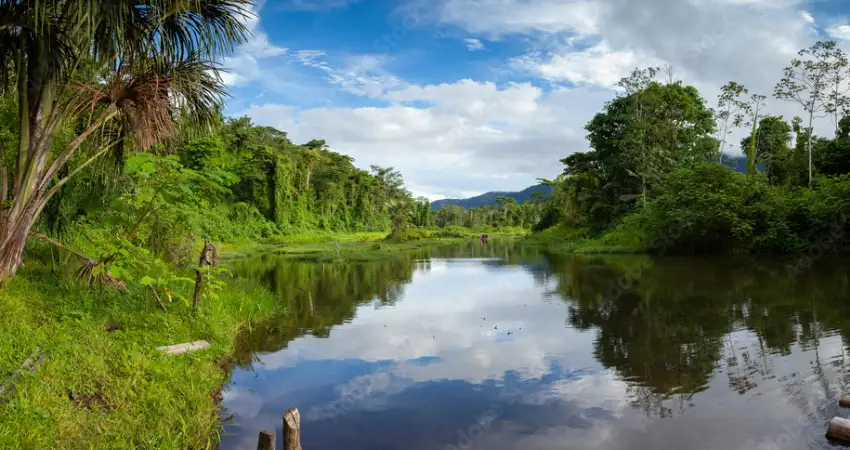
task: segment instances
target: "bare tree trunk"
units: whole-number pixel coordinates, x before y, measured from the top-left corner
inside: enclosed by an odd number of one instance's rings
[[[809,123],[808,132],[808,142],[807,146],[808,150],[808,182],[810,188],[812,184],[812,150],[813,122],[813,112],[810,111]]]

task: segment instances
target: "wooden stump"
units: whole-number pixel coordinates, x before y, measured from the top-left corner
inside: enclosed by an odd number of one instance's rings
[[[283,416],[283,450],[302,450],[300,442],[300,413],[297,408],[290,408]]]
[[[257,450],[275,450],[276,442],[276,437],[274,432],[269,430],[264,430],[259,432],[259,438],[257,446]]]
[[[850,407],[850,395],[844,395],[840,397],[839,402],[839,406],[842,407],[846,408]]]
[[[828,439],[845,443],[850,442],[850,420],[839,417],[835,417],[830,420],[826,435]]]

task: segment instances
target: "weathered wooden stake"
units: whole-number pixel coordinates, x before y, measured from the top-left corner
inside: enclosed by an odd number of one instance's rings
[[[839,402],[839,406],[842,407],[846,408],[850,407],[850,395],[844,395],[840,397]]]
[[[275,432],[268,430],[264,430],[259,432],[259,438],[257,446],[257,450],[275,450],[276,442]]]
[[[164,346],[158,347],[156,349],[170,355],[176,355],[185,353],[191,351],[209,348],[211,345],[210,343],[204,340],[199,340],[201,341],[196,341],[168,346]]]
[[[200,291],[203,279],[203,275],[200,269],[205,266],[213,266],[217,263],[218,255],[218,251],[216,247],[206,239],[200,255],[198,265],[195,269],[196,273],[196,280],[193,297],[193,308],[198,308]]]
[[[302,450],[300,442],[300,413],[297,408],[290,408],[283,416],[283,450]]]
[[[835,417],[830,420],[826,435],[827,438],[845,443],[850,442],[850,420],[839,417]]]

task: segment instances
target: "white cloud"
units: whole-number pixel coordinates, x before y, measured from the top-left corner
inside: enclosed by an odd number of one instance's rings
[[[539,0],[535,1],[519,0],[445,0],[440,7],[439,14],[441,21],[460,26],[473,33],[480,33],[495,36],[503,36],[511,34],[526,34],[538,32],[566,32],[584,35],[596,33],[606,5],[601,2],[586,0]]]
[[[575,85],[585,85],[598,86],[613,89],[621,78],[637,67],[652,66],[659,66],[652,58],[640,56],[631,50],[613,51],[607,41],[603,41],[583,51],[576,51],[559,54],[555,53],[541,54],[529,54],[514,59],[513,63],[516,67],[530,72],[543,79],[560,82],[565,81]]]
[[[502,75],[537,79],[551,91],[526,83],[494,83],[482,78],[421,85],[411,84],[388,70],[387,55],[357,55],[346,58],[320,51],[289,51],[285,56],[300,65],[322,72],[324,81],[337,90],[370,99],[374,107],[337,106],[331,101],[321,108],[281,109],[272,99],[265,105],[259,103],[243,111],[260,123],[282,127],[298,141],[324,137],[336,150],[353,156],[359,165],[377,164],[401,169],[415,193],[431,197],[464,195],[497,189],[520,189],[533,183],[536,177],[552,177],[560,171],[559,160],[573,152],[587,150],[583,126],[613,95],[616,82],[637,67],[672,65],[676,76],[700,89],[709,106],[713,106],[720,86],[734,79],[756,92],[770,95],[783,69],[800,49],[813,43],[814,17],[799,0],[505,0],[440,0],[428,10],[418,12],[416,25],[428,16],[468,34],[523,43],[528,51],[503,60]],[[233,60],[240,69],[230,81],[246,83],[245,72],[265,72],[255,56]],[[770,100],[769,112],[790,117],[800,113],[792,103]],[[259,37],[251,47],[255,55],[277,55]],[[828,30],[834,37],[850,39],[850,26],[838,24]],[[463,42],[474,51],[482,41],[470,38]]]
[[[228,86],[241,85],[253,81],[262,79],[269,74],[264,74],[260,67],[260,60],[281,56],[287,53],[288,49],[276,46],[271,43],[268,36],[260,27],[260,11],[266,2],[260,0],[252,9],[252,14],[245,16],[242,20],[244,25],[251,34],[245,43],[241,44],[232,56],[225,58],[222,63],[223,70],[220,75],[224,84]]]
[[[841,25],[826,30],[830,37],[837,39],[844,40],[850,40],[850,25]]]
[[[464,41],[468,49],[468,50],[473,51],[483,50],[484,46],[481,40],[473,38],[468,38]]]
[[[389,107],[333,108],[317,108],[300,111],[295,118],[280,111],[291,111],[276,105],[257,105],[244,112],[260,124],[275,126],[288,131],[297,143],[318,137],[327,139],[336,149],[352,156],[362,168],[372,164],[391,166],[402,171],[414,193],[434,198],[439,196],[462,197],[499,187],[518,189],[526,187],[537,177],[552,177],[561,170],[558,161],[566,155],[586,148],[583,127],[595,111],[611,94],[607,92],[563,88],[545,95],[541,89],[526,83],[498,87],[494,83],[463,80],[456,83],[408,87],[387,93],[382,98],[397,103]]]
[[[295,59],[304,66],[320,70],[326,73],[327,81],[345,91],[359,96],[378,98],[393,89],[403,88],[406,84],[401,80],[383,69],[386,57],[379,55],[366,54],[348,58],[345,64],[340,67],[335,66],[326,61],[327,54],[320,50],[301,50],[296,52]]]

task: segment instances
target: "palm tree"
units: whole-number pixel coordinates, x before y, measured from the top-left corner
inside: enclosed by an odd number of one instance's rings
[[[224,90],[214,62],[245,40],[248,33],[244,23],[250,14],[251,0],[0,0],[0,87],[3,95],[17,96],[19,135],[18,142],[6,149],[0,142],[0,282],[12,278],[20,264],[24,247],[31,229],[47,202],[70,178],[110,150],[127,146],[142,150],[175,135],[178,120],[201,130],[220,114]],[[73,118],[83,122],[73,140],[61,146],[55,138],[60,130],[68,129]]]

